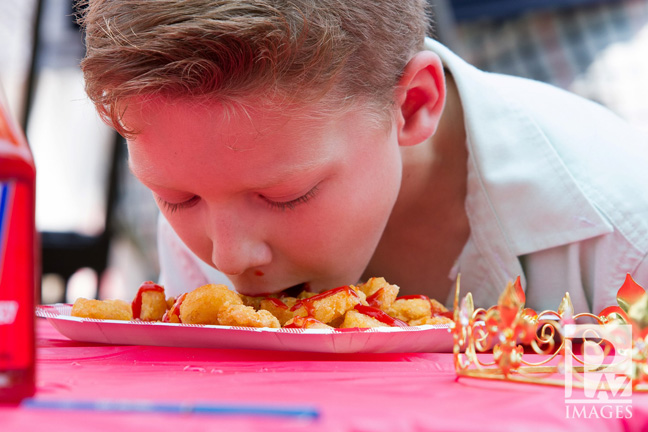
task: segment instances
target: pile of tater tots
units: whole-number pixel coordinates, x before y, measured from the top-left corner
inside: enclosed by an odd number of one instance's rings
[[[420,295],[398,297],[399,286],[387,283],[382,277],[374,277],[361,284],[344,286],[318,293],[303,291],[295,297],[279,294],[267,296],[253,297],[238,294],[224,285],[208,284],[174,298],[167,298],[163,287],[150,281],[144,282],[131,303],[121,300],[90,300],[82,298],[77,299],[72,308],[72,316],[97,319],[157,321],[171,323],[200,324],[247,327],[324,329],[341,328],[404,327],[408,326],[448,324],[452,322],[448,310],[436,300]]]

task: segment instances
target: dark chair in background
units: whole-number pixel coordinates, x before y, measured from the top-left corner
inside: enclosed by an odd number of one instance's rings
[[[40,232],[42,259],[42,274],[59,274],[64,281],[66,286],[71,276],[81,268],[91,268],[100,277],[107,268],[111,241],[114,234],[114,210],[116,201],[118,185],[118,173],[119,161],[122,157],[123,147],[122,137],[116,134],[111,157],[109,161],[110,166],[109,175],[105,192],[106,196],[105,227],[101,233],[93,236],[72,232]],[[65,301],[65,290],[61,297],[60,302]],[[98,288],[94,296],[98,298],[99,292]]]
[[[67,284],[71,276],[80,269],[89,268],[95,271],[100,279],[107,267],[111,242],[115,231],[114,217],[118,190],[120,161],[125,157],[123,138],[115,133],[114,142],[109,160],[108,178],[105,183],[105,199],[104,230],[96,235],[87,235],[75,232],[40,232],[42,274],[57,274],[64,280],[64,289],[58,301],[65,302]],[[42,53],[41,32],[43,22],[44,0],[36,0],[35,5],[32,39],[32,49],[22,115],[23,130],[27,131],[30,115],[34,101],[34,94],[37,83],[39,67],[39,58]],[[75,26],[73,4],[71,1],[69,18],[71,26]],[[98,299],[99,289],[94,295]]]

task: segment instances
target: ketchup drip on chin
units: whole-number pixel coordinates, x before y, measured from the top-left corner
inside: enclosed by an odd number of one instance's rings
[[[142,296],[144,292],[151,291],[155,291],[164,293],[164,288],[161,286],[151,281],[147,281],[142,283],[138,290],[137,294],[131,305],[134,319],[140,319],[141,314],[142,300]]]

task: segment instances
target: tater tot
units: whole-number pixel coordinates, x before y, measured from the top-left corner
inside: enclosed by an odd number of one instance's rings
[[[386,324],[381,322],[376,319],[369,316],[363,314],[355,310],[348,310],[345,315],[343,321],[338,328],[363,328],[386,327],[390,327]]]
[[[374,307],[380,308],[382,310],[387,311],[398,295],[400,288],[396,285],[389,284],[384,278],[380,277],[369,278],[365,283],[358,286],[358,287],[366,296],[368,305]]]
[[[167,309],[167,304],[164,292],[150,291],[142,292],[142,300],[140,318],[143,321],[160,321]]]
[[[240,297],[244,305],[253,307],[256,311],[260,308],[260,304],[264,297],[254,296],[249,296],[241,294],[239,294]]]
[[[397,298],[387,311],[392,316],[407,322],[433,316],[433,315],[449,311],[443,305],[436,300],[423,295],[416,295]]]
[[[288,308],[292,308],[297,302],[299,300],[295,297],[290,297],[286,296],[288,297],[281,297],[280,299]]]
[[[410,299],[398,299],[394,301],[387,311],[391,316],[404,321],[409,322],[409,321],[426,317],[431,316],[431,310],[430,303],[428,300],[416,298]]]
[[[163,316],[167,309],[167,302],[165,296],[165,292],[163,287],[151,281],[146,281],[141,284],[135,297],[131,304],[132,314],[134,319],[139,319],[143,321],[159,321]]]
[[[431,313],[434,314],[438,314],[444,312],[448,312],[448,309],[442,304],[436,300],[434,299],[429,299],[431,306]]]
[[[323,323],[327,324],[342,317],[345,313],[356,305],[361,303],[360,297],[353,288],[346,286],[327,291],[299,302],[291,309],[296,316],[312,317]]]
[[[180,307],[183,302],[185,297],[186,297],[187,293],[184,293],[176,298],[174,302],[165,313],[162,318],[162,322],[175,323],[180,323]]]
[[[360,301],[359,303],[366,306],[367,305],[368,305],[367,301],[367,297],[365,293],[357,287],[353,285],[350,285],[351,288],[355,291],[358,296]]]
[[[78,298],[75,302],[72,308],[71,315],[76,317],[100,319],[123,320],[132,320],[132,312],[130,304],[122,300],[103,300],[105,301],[90,299]]]
[[[412,326],[425,325],[440,325],[449,324],[453,323],[453,320],[447,317],[438,315],[428,317],[420,318],[415,320],[411,320],[407,323]]]
[[[168,297],[166,301],[167,303],[167,310],[172,308],[171,307],[175,304],[176,300],[176,297]]]
[[[251,306],[246,306],[242,304],[230,304],[232,303],[223,305],[218,314],[218,320],[220,325],[254,327],[280,328],[279,320],[269,312],[264,310],[255,311]]]
[[[307,291],[304,290],[299,293],[297,297],[298,300],[308,299],[309,298],[318,295],[318,293]]]
[[[290,309],[284,302],[279,299],[273,298],[263,298],[260,303],[259,310],[263,310],[267,311],[277,318],[282,326],[289,320],[293,317],[294,313]]]
[[[243,304],[243,302],[238,294],[230,290],[225,285],[207,284],[189,292],[180,306],[180,319],[182,323],[191,324],[219,324],[218,318],[218,314],[221,308],[227,304]]]
[[[334,327],[330,326],[319,321],[314,318],[310,317],[295,316],[282,327],[287,328],[292,328],[315,329],[333,329]]]

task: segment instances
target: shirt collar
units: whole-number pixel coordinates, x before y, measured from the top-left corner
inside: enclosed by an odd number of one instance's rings
[[[495,290],[501,291],[507,282],[520,275],[526,287],[519,256],[583,240],[610,232],[614,230],[583,193],[545,134],[534,120],[527,107],[521,107],[512,95],[508,93],[501,76],[481,71],[467,63],[438,42],[428,39],[425,47],[438,54],[457,84],[464,112],[469,157],[468,166],[469,175],[466,205],[471,226],[471,235],[481,256],[487,260]]]

